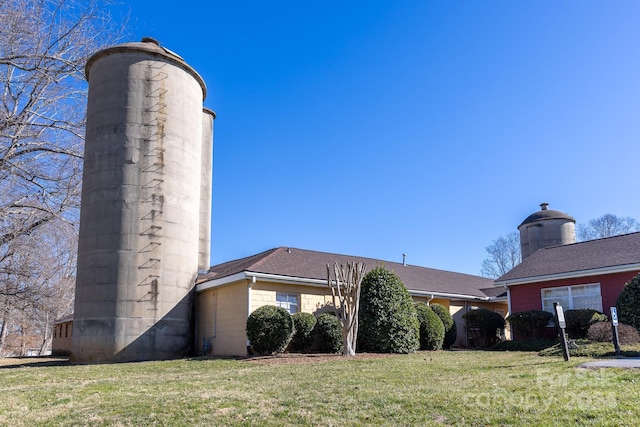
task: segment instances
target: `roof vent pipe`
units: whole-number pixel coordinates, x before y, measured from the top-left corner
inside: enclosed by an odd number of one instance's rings
[[[406,254],[403,253],[403,261],[402,263],[404,266],[408,265],[406,263]]]
[[[540,204],[541,210],[547,210],[547,206],[548,208],[549,203],[545,203],[547,202],[543,203]]]

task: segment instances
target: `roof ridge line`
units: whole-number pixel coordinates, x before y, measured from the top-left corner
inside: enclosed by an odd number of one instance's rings
[[[285,250],[286,247],[282,246],[280,246],[268,250],[256,255],[260,255],[261,256],[257,256],[257,260],[249,266],[247,268],[251,266],[258,265],[260,265],[279,251],[281,250]],[[289,249],[291,248],[286,248]]]
[[[368,257],[349,254],[329,252],[298,248],[287,246],[282,246],[277,249],[288,249],[292,251],[301,251],[309,253],[314,253],[347,257],[370,260],[377,263],[390,264],[396,265],[400,267],[411,267],[429,270],[468,276],[486,279],[492,279],[478,275],[447,270],[439,268],[436,268],[413,264],[404,264],[400,262]]]

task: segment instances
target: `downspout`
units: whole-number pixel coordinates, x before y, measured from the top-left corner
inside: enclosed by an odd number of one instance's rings
[[[217,291],[214,295],[214,302],[213,300],[214,308],[214,315],[213,322],[214,320],[213,329],[213,337],[214,341],[217,336],[217,316],[218,318],[217,303],[218,298]]]
[[[247,299],[247,318],[251,313],[251,304],[252,306],[251,291],[253,286],[256,282],[257,281],[256,276],[251,276],[248,281],[247,292],[248,292]],[[249,347],[250,343],[248,339],[247,340],[247,347]]]
[[[431,293],[428,297],[428,298],[426,302],[427,305],[430,305],[430,302],[434,299],[434,295],[432,294]]]

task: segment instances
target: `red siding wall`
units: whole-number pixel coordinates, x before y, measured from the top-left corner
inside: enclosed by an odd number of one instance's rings
[[[608,315],[610,307],[615,305],[618,296],[625,284],[633,278],[639,271],[631,272],[619,273],[578,278],[556,280],[527,284],[510,286],[511,308],[511,312],[514,313],[531,310],[542,310],[541,289],[546,288],[577,285],[593,283],[600,283],[601,287],[602,304],[604,313]]]

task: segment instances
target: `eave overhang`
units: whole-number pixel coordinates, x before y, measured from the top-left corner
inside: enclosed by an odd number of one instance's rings
[[[295,285],[301,285],[317,287],[327,287],[327,281],[322,279],[307,278],[281,275],[247,271],[243,271],[232,275],[216,279],[207,280],[196,285],[196,292],[201,292],[213,288],[244,280],[249,281],[253,281],[253,279],[271,282]],[[411,296],[426,297],[432,296],[436,298],[444,298],[454,300],[481,301],[500,301],[500,298],[493,298],[486,296],[480,296],[419,290],[414,290],[407,288]]]
[[[494,281],[494,286],[511,286],[549,281],[565,279],[585,277],[635,271],[640,271],[640,263],[636,263],[632,264],[628,264],[608,267],[574,271],[544,275],[533,276],[529,277],[503,280]]]

